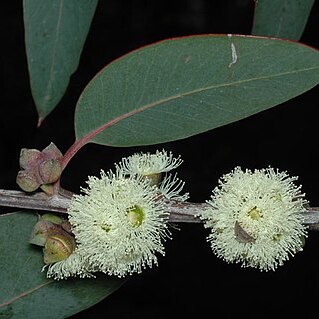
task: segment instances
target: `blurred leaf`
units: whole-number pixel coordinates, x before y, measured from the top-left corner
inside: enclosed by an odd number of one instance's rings
[[[39,247],[28,244],[28,242],[32,229],[37,220],[37,215],[26,212],[18,212],[0,216],[0,253],[1,257],[0,264],[0,318],[30,319],[39,318],[54,319],[65,318],[92,306],[116,290],[123,282],[123,280],[100,275],[97,279],[76,279],[57,281],[46,278],[45,272],[41,272],[43,265],[43,258],[42,251]]]
[[[98,0],[70,0],[66,1],[62,0],[24,0],[24,13],[25,35],[26,48],[32,93],[39,115],[39,124],[51,112],[61,99],[65,92],[71,75],[77,69],[82,48],[84,44],[97,4]]]
[[[319,81],[319,52],[307,46],[283,40],[243,36],[220,36],[207,35],[179,38],[163,41],[132,52],[108,65],[93,79],[82,93],[76,107],[75,116],[76,139],[114,146],[130,146],[156,144],[184,138],[239,120],[284,102],[314,87]]]
[[[292,40],[299,40],[302,35],[308,19],[314,0],[271,0],[257,0],[255,5],[254,22],[252,34],[257,35],[291,39]]]

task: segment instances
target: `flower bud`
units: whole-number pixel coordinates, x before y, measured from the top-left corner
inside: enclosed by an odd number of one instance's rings
[[[49,234],[53,232],[57,226],[53,223],[51,221],[45,220],[40,219],[35,225],[32,231],[29,241],[29,243],[40,246],[45,246],[45,244],[49,235]]]
[[[67,232],[71,234],[72,234],[72,228],[70,222],[66,220],[64,220],[61,225],[62,228]]]
[[[75,248],[75,241],[74,237],[65,231],[62,230],[53,234],[48,237],[43,250],[44,256],[44,262],[46,265],[61,261],[67,258],[71,255]]]
[[[48,184],[56,182],[59,178],[61,174],[62,170],[61,164],[59,160],[55,159],[50,159],[43,161],[39,166],[39,173],[41,178],[43,182],[43,184]]]
[[[20,152],[20,156],[19,161],[20,167],[24,169],[28,169],[35,166],[41,160],[42,156],[41,152],[40,151],[36,149],[32,149],[22,148]]]
[[[43,192],[50,196],[54,194],[54,186],[51,184],[42,184],[40,187]]]
[[[60,159],[64,156],[63,155],[61,152],[54,143],[51,142],[44,150],[43,148],[42,154],[48,159]]]
[[[49,213],[47,213],[41,216],[41,220],[49,221],[52,223],[59,225],[65,231],[71,234],[72,234],[72,230],[70,222],[68,220],[61,217],[57,215]]]
[[[55,224],[61,225],[64,221],[64,219],[57,215],[49,213],[48,213],[41,215],[41,220],[46,221],[48,221]]]
[[[40,185],[40,184],[36,176],[33,172],[34,171],[26,170],[22,170],[20,171],[19,171],[16,178],[16,182],[19,186],[20,188],[26,192],[32,192],[36,190]]]
[[[163,173],[155,173],[151,174],[146,174],[142,176],[147,179],[149,182],[151,186],[156,185],[157,185],[161,182],[162,174]]]
[[[35,191],[39,186],[46,194],[53,195],[53,189],[51,184],[53,184],[59,179],[62,172],[61,160],[63,156],[59,149],[51,142],[42,152],[36,149],[27,149],[25,148],[21,149],[19,162],[22,169],[18,174],[17,179],[17,183],[24,191],[29,192]]]

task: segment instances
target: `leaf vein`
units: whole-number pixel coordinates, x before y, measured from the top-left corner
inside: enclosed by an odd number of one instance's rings
[[[3,302],[5,303],[0,304],[0,308],[3,307],[4,307],[14,302],[15,302],[21,298],[31,294],[32,293],[40,289],[45,286],[54,282],[54,280],[50,280],[46,282],[35,287],[24,292],[19,294],[19,295],[15,297],[10,299],[10,300]]]

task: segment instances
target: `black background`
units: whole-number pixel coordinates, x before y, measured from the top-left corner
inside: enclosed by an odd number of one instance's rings
[[[254,5],[253,0],[232,0],[224,1],[194,0],[176,1],[100,0],[81,58],[78,69],[71,78],[70,84],[62,100],[56,108],[45,120],[40,128],[36,128],[37,114],[30,90],[24,44],[22,1],[1,1],[1,67],[0,166],[0,188],[18,189],[15,183],[19,153],[22,147],[42,149],[53,141],[64,153],[74,141],[73,114],[78,97],[85,86],[96,73],[108,63],[133,49],[167,38],[192,34],[215,33],[250,34],[252,25]],[[166,243],[166,257],[159,257],[159,266],[132,277],[118,290],[95,306],[76,315],[71,318],[169,318],[189,316],[200,318],[220,316],[224,318],[276,318],[296,315],[300,318],[317,317],[313,300],[318,299],[319,257],[319,232],[310,232],[304,251],[274,272],[260,272],[254,269],[244,269],[216,258],[205,241],[208,231],[198,224],[179,224],[179,230],[173,229],[173,240]],[[179,177],[186,182],[185,190],[191,194],[190,201],[202,202],[209,198],[212,189],[221,175],[228,172],[238,165],[250,169],[272,166],[298,176],[311,206],[319,206],[318,185],[318,124],[317,113],[319,92],[317,87],[281,105],[238,122],[183,140],[147,147],[123,148],[113,148],[90,144],[84,147],[71,161],[62,178],[62,186],[77,193],[89,175],[97,175],[101,168],[107,170],[123,157],[138,151],[152,151],[163,148],[183,157],[184,163],[178,169]],[[319,5],[316,0],[301,42],[319,49],[318,23],[319,19]],[[11,210],[7,208],[0,208],[2,213]]]

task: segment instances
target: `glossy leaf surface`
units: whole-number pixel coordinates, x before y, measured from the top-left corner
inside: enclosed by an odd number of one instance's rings
[[[259,0],[254,2],[256,3],[254,18],[254,23],[252,33],[255,35],[268,36],[293,40],[299,40],[301,37],[305,28],[314,0],[292,0],[288,1],[278,0]]]
[[[72,74],[77,68],[79,62],[80,56],[95,10],[98,0],[54,0],[50,1],[36,0],[24,0],[24,10],[25,40],[29,72],[32,92],[39,116],[39,123],[51,112],[58,103],[64,94]]]
[[[267,109],[290,99],[314,87],[319,81],[319,52],[309,47],[293,42],[275,39],[241,36],[194,36],[163,41],[134,51],[106,66],[89,84],[83,92],[77,104],[75,115],[75,127],[77,140],[84,138],[96,143],[115,146],[126,146],[154,144],[188,137],[241,119]]]
[[[87,308],[92,306],[110,294],[119,287],[124,282],[122,280],[105,276],[100,276],[94,279],[72,279],[57,281],[46,278],[45,272],[41,272],[43,265],[43,257],[41,248],[30,244],[28,242],[32,229],[37,220],[36,214],[25,212],[18,212],[0,216],[0,253],[2,257],[0,261],[0,318],[30,319],[37,318],[44,318],[51,319],[66,318]]]
[[[155,144],[184,138],[239,120],[284,102],[314,87],[319,81],[319,54],[317,50],[297,43],[275,39],[241,36],[194,36],[163,41],[132,52],[106,66],[89,84],[83,92],[77,104],[75,115],[76,138],[111,146],[127,146]]]

